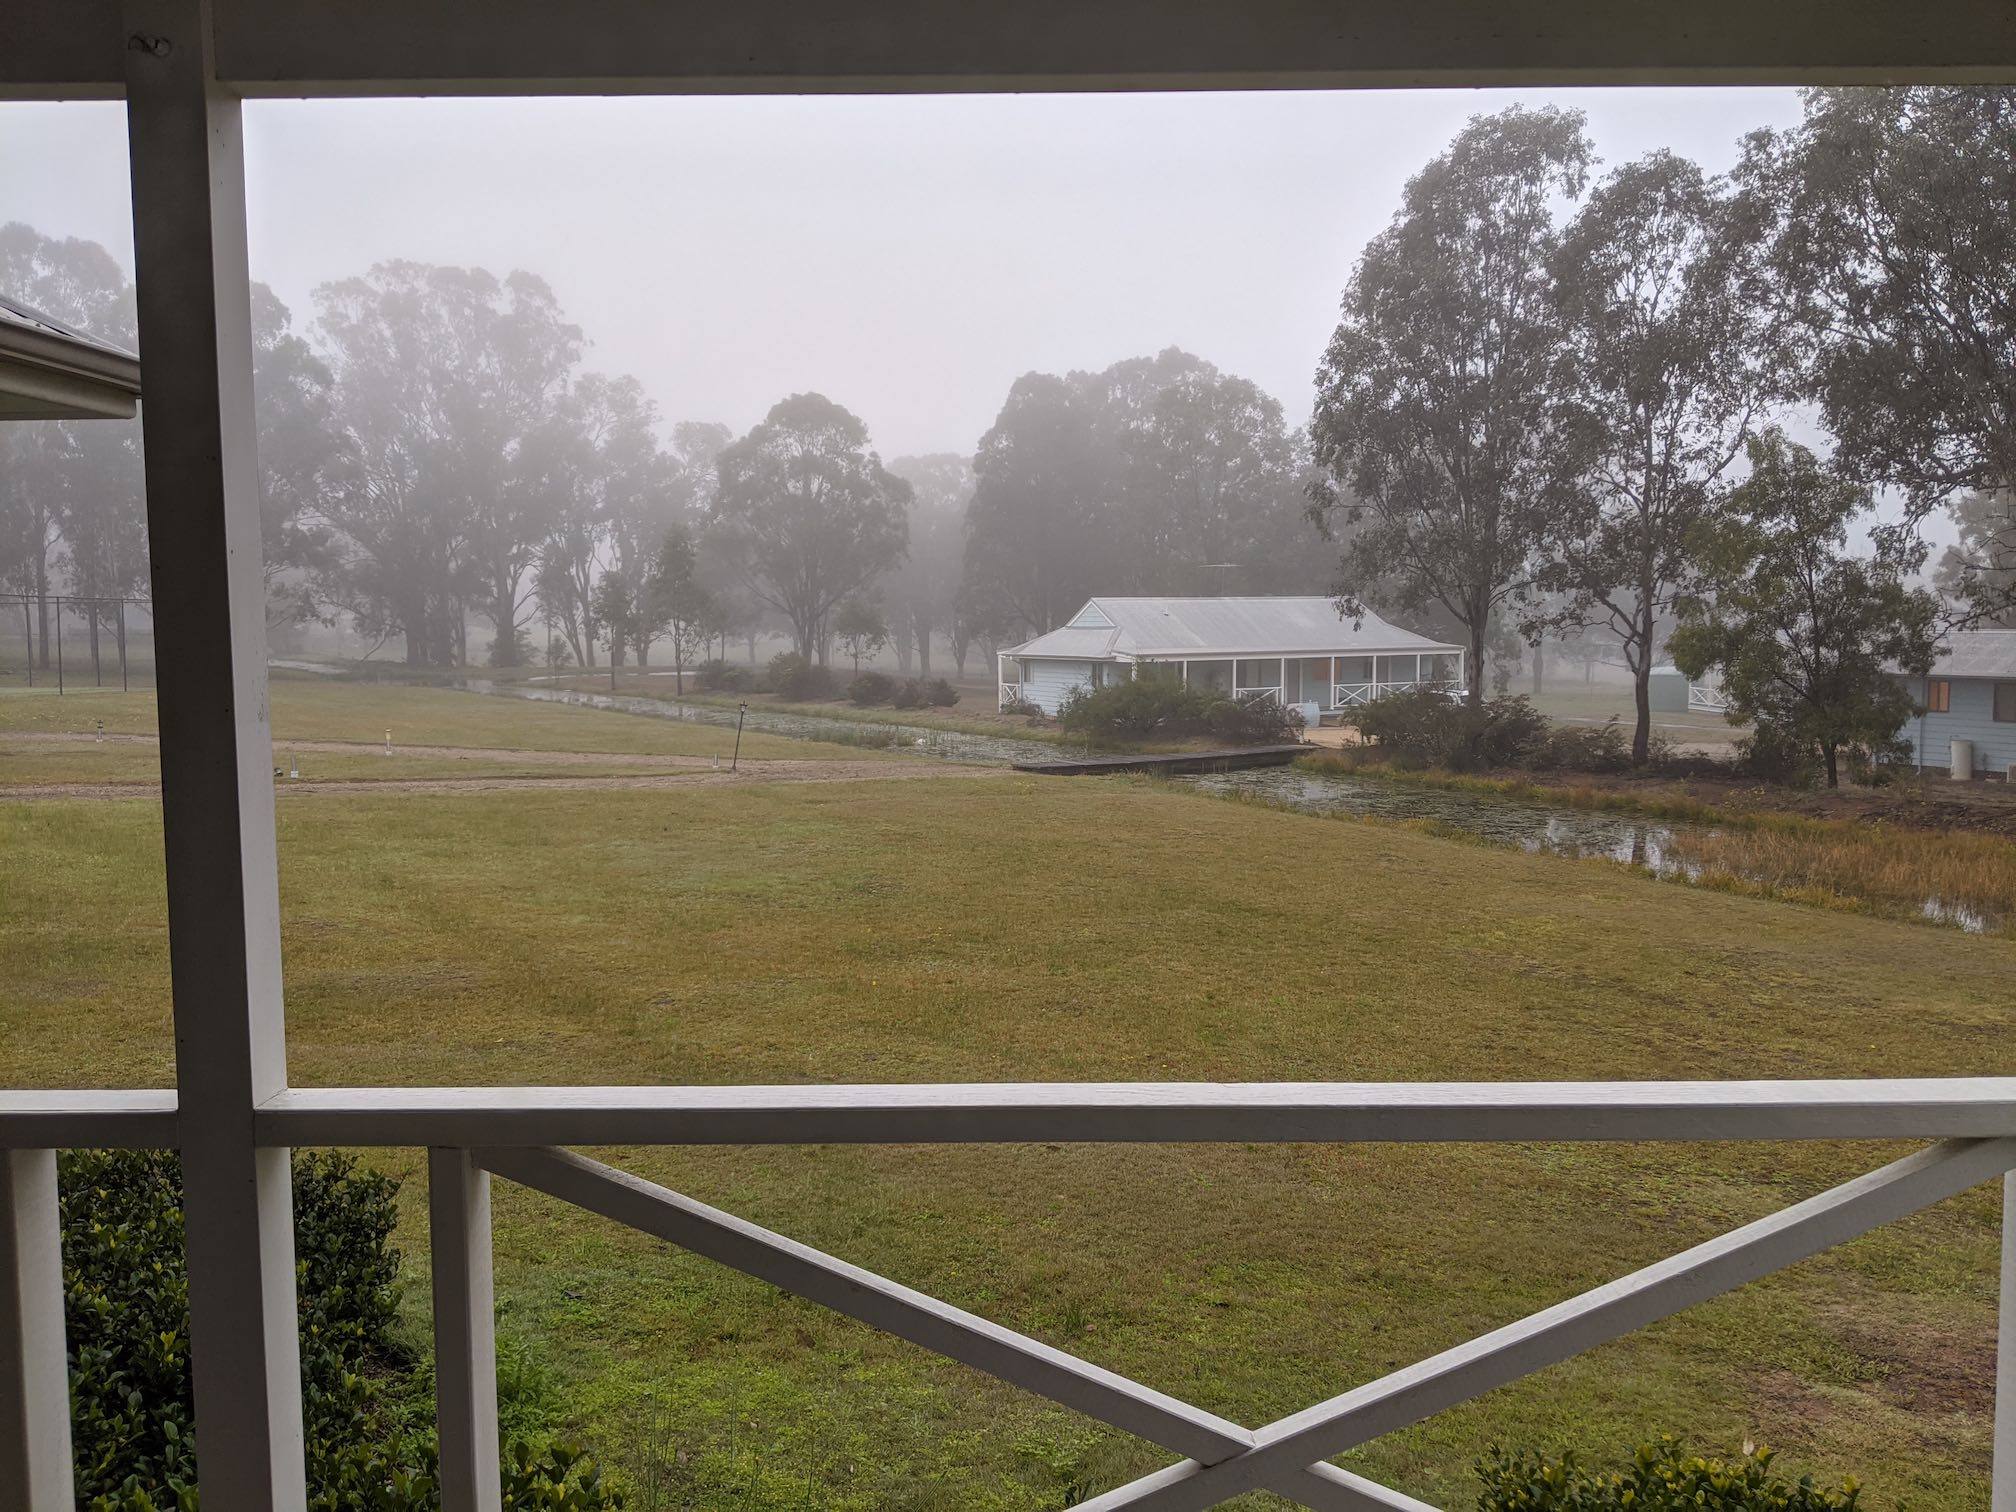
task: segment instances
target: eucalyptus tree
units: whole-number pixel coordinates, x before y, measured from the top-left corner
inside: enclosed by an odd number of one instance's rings
[[[2000,628],[2016,628],[2016,490],[1993,493],[1971,492],[1954,499],[1949,507],[1958,539],[1942,553],[1935,571],[1935,583],[1941,591],[1958,603],[1975,607],[1975,615]]]
[[[2016,93],[1997,87],[1923,87],[1890,89],[1815,89],[1805,95],[1803,121],[1793,128],[1752,134],[1737,173],[1749,233],[1768,244],[1769,292],[1780,299],[1803,331],[1806,386],[1837,442],[1836,463],[1852,477],[1901,489],[1910,505],[1908,529],[1940,502],[1963,490],[1994,492],[2016,487],[2016,187]]]
[[[1725,202],[1694,163],[1663,150],[1620,168],[1598,185],[1566,229],[1553,261],[1554,291],[1567,361],[1559,387],[1563,474],[1557,509],[1547,512],[1536,585],[1553,599],[1530,604],[1522,620],[1528,635],[1601,624],[1620,647],[1635,688],[1634,762],[1647,760],[1651,728],[1650,675],[1662,626],[1698,577],[1692,538],[1719,503],[1725,478],[1783,380],[1779,323],[1747,296],[1737,275],[1740,250],[1727,233]]]
[[[885,469],[871,447],[864,422],[821,394],[795,394],[775,404],[763,421],[716,457],[717,488],[712,508],[712,530],[725,555],[749,590],[789,621],[798,655],[826,663],[828,619],[837,605],[901,560],[906,548],[911,486]]]
[[[1731,508],[1701,528],[1705,591],[1682,602],[1682,622],[1669,642],[1676,664],[1692,678],[1717,669],[1733,718],[1755,725],[1757,742],[1820,760],[1829,787],[1837,787],[1844,753],[1876,758],[1895,753],[1898,732],[1916,709],[1896,671],[1923,676],[1934,659],[1939,605],[1933,594],[1912,585],[1924,548],[1893,536],[1870,557],[1849,549],[1850,528],[1865,523],[1873,503],[1868,488],[1831,471],[1810,452],[1771,429],[1748,442],[1749,477],[1732,493]]]
[[[317,289],[318,329],[336,377],[339,413],[355,466],[331,496],[331,518],[352,544],[351,565],[368,613],[406,635],[409,661],[422,663],[459,658],[464,602],[492,624],[492,662],[510,666],[523,660],[522,628],[529,615],[527,580],[550,533],[549,495],[523,466],[526,440],[547,420],[580,355],[582,332],[566,321],[545,281],[519,270],[500,280],[485,270],[394,261]]]
[[[1287,429],[1281,403],[1248,380],[1196,359],[1169,375],[1121,440],[1129,461],[1123,529],[1140,591],[1170,593],[1279,592],[1284,544],[1307,560],[1321,544],[1301,505],[1300,439]]]
[[[1463,630],[1470,648],[1470,702],[1482,705],[1485,645],[1494,616],[1526,587],[1533,547],[1554,507],[1560,445],[1561,332],[1552,292],[1552,266],[1559,245],[1558,208],[1581,193],[1592,155],[1580,112],[1518,108],[1472,119],[1448,147],[1409,181],[1394,221],[1365,247],[1343,298],[1342,318],[1319,368],[1311,444],[1324,475],[1311,487],[1311,514],[1327,528],[1343,533],[1341,606],[1347,614],[1364,611],[1363,582],[1390,583],[1394,607],[1408,612],[1439,604]]]
[[[975,486],[968,512],[961,595],[968,607],[970,628],[1014,626],[1034,634],[1053,627],[1092,595],[1112,588],[1125,560],[1115,516],[1125,463],[1105,419],[1105,396],[1077,378],[1031,372],[1016,379],[993,426],[982,436],[973,464]]]
[[[344,474],[349,461],[335,422],[332,373],[303,336],[294,330],[290,310],[265,284],[252,285],[253,370],[261,492],[261,544],[268,630],[322,617],[322,600],[341,561],[324,513],[324,497]]]
[[[35,611],[30,655],[45,668],[51,661],[51,598],[61,587],[57,574],[67,555],[71,576],[89,579],[93,590],[120,593],[145,587],[146,535],[137,456],[137,421],[24,421],[0,427],[0,580],[33,600]],[[133,291],[117,261],[99,244],[74,238],[52,239],[22,222],[0,224],[0,287],[36,310],[94,336],[131,350],[135,342]]]
[[[976,484],[970,457],[943,453],[894,458],[888,470],[912,486],[907,557],[883,581],[889,632],[897,651],[900,670],[908,674],[914,660],[919,676],[931,677],[934,635],[952,636],[965,550],[966,515]]]

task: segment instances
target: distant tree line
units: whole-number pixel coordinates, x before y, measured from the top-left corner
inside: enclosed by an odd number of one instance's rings
[[[666,422],[637,380],[582,371],[584,339],[537,276],[393,261],[319,288],[305,328],[263,287],[253,310],[269,614],[276,625],[340,619],[419,666],[467,665],[471,624],[487,630],[491,663],[643,664],[667,642],[678,665],[730,641],[782,630],[807,664],[891,647],[905,672],[1052,627],[1093,593],[1336,593],[1346,615],[1373,608],[1470,643],[1471,699],[1482,699],[1486,660],[1550,638],[1613,645],[1637,686],[1636,756],[1650,745],[1649,672],[1673,635],[1740,684],[1737,624],[1789,654],[1804,632],[1728,609],[1759,589],[1736,556],[1812,545],[1792,538],[1822,516],[1831,572],[1869,538],[1868,566],[1832,580],[1887,610],[1839,617],[1809,650],[1823,674],[1877,654],[1908,668],[1927,664],[1940,622],[2011,622],[2016,559],[2016,102],[1994,88],[1810,90],[1799,125],[1751,134],[1727,176],[1661,151],[1601,174],[1578,111],[1518,108],[1474,119],[1408,183],[1393,221],[1362,250],[1317,375],[1314,418],[1305,433],[1255,384],[1176,347],[1092,372],[1024,374],[974,451],[880,459],[865,422],[821,394],[790,395],[741,438],[719,423]],[[146,594],[137,428],[91,421],[0,430],[0,583],[45,604],[51,593]],[[121,345],[133,341],[131,288],[101,247],[0,227],[0,287]],[[1945,616],[1926,611],[1924,518],[1952,508],[1960,537],[1933,568]],[[1776,432],[1801,405],[1833,436],[1824,462]]]

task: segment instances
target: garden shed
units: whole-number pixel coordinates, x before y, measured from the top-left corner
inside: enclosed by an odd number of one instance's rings
[[[1028,703],[1053,716],[1073,688],[1101,686],[1151,668],[1179,678],[1188,686],[1211,688],[1241,699],[1269,696],[1288,706],[1312,706],[1325,715],[1413,686],[1437,683],[1458,691],[1464,686],[1465,650],[1397,627],[1371,613],[1346,618],[1334,598],[1323,596],[1264,597],[1093,597],[1065,625],[1000,653],[998,667],[1000,704]]]

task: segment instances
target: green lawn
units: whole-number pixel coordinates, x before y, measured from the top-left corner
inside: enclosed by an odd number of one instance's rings
[[[1614,718],[1628,736],[1636,719],[1633,689],[1628,685],[1606,684],[1586,685],[1568,680],[1553,681],[1532,701],[1538,709],[1554,720],[1582,724],[1599,724]],[[1677,746],[1730,747],[1748,728],[1731,726],[1721,714],[1695,711],[1652,711],[1653,731]],[[1513,694],[1530,693],[1530,683],[1515,679],[1509,690]]]
[[[1606,866],[1482,849],[1399,829],[1309,818],[1128,783],[1008,778],[986,783],[874,783],[653,792],[311,797],[279,807],[291,1066],[300,1084],[1032,1079],[1396,1079],[2009,1073],[2016,1062],[2008,999],[2016,945],[1656,883]],[[620,1163],[1248,1423],[1260,1423],[1775,1208],[1896,1153],[1889,1147],[1780,1146],[1106,1147],[620,1151]],[[1161,1463],[1159,1452],[548,1200],[500,1187],[496,1229],[502,1328],[548,1362],[569,1424],[623,1469],[654,1452],[669,1463],[666,1508],[1043,1509]],[[1666,1429],[1726,1450],[1749,1436],[1784,1448],[1784,1463],[1868,1481],[1874,1507],[1986,1508],[1999,1205],[1989,1188],[1368,1448],[1352,1462],[1442,1506],[1470,1504],[1469,1463],[1493,1441],[1618,1451]],[[172,1071],[157,810],[145,803],[0,804],[0,1034],[14,1085],[167,1083]],[[375,1156],[409,1178],[403,1199],[415,1326],[424,1317],[425,1225],[417,1152]]]
[[[728,755],[735,741],[733,729],[431,687],[334,681],[309,674],[275,675],[269,696],[275,740],[347,741],[381,746],[389,729],[394,747],[447,746],[651,755]],[[155,696],[151,690],[122,694],[112,691],[56,696],[38,690],[0,694],[0,741],[13,732],[93,734],[99,722],[107,733],[152,734],[157,728]],[[870,754],[859,748],[744,732],[740,752],[751,759],[837,757],[858,759]]]

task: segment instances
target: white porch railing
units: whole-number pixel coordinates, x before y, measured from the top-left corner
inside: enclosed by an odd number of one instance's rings
[[[428,1147],[438,1405],[444,1512],[492,1512],[499,1506],[489,1182],[497,1175],[668,1241],[1164,1447],[1177,1461],[1082,1505],[1096,1512],[1125,1508],[1198,1511],[1263,1488],[1315,1509],[1427,1509],[1427,1503],[1325,1462],[1340,1453],[1766,1275],[2016,1168],[2016,1078],[1699,1083],[1199,1084],[1014,1084],[644,1088],[284,1090],[257,1106],[252,1133],[262,1150],[319,1145]],[[795,1143],[1866,1140],[1877,1137],[1936,1141],[1862,1176],[1523,1319],[1256,1429],[1229,1420],[562,1146]],[[179,1130],[172,1092],[0,1092],[0,1507],[52,1512],[72,1507],[54,1151],[63,1146],[175,1147]],[[2016,1508],[2016,1405],[1998,1393],[1994,1507]],[[2001,1369],[2016,1369],[2016,1233],[2005,1219]]]
[[[1412,690],[1421,684],[1411,680],[1337,684],[1333,689],[1334,699],[1333,707],[1341,708],[1371,702],[1388,695]]]
[[[1018,683],[1001,683],[998,692],[998,708],[1006,709],[1021,702],[1023,697],[1023,686]]]
[[[1696,711],[1725,713],[1730,707],[1729,700],[1720,689],[1701,685],[1690,682],[1687,690],[1689,711]]]

